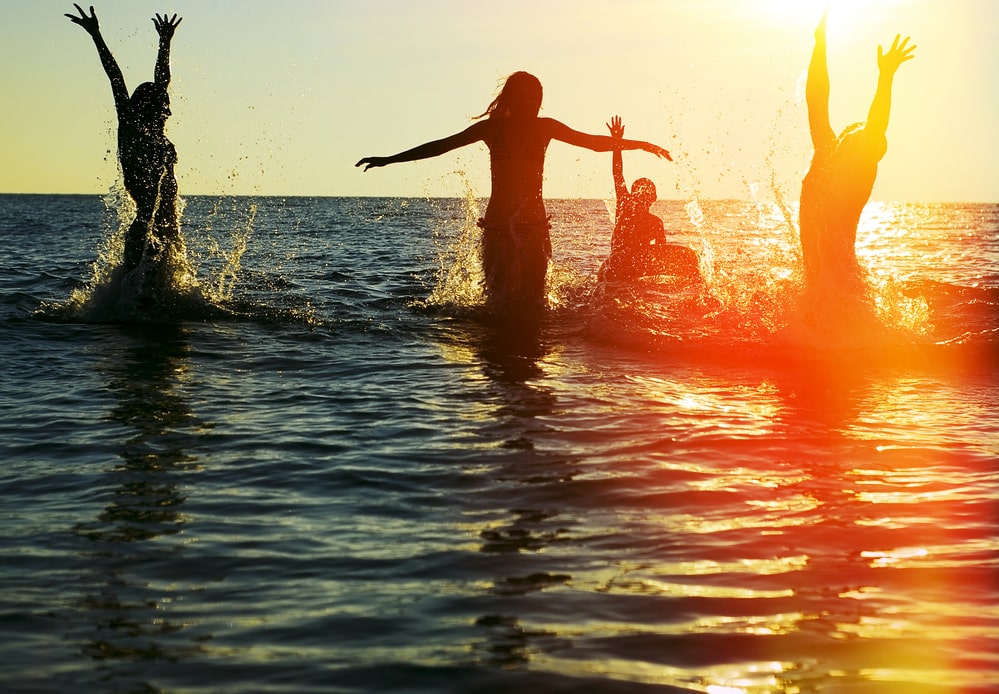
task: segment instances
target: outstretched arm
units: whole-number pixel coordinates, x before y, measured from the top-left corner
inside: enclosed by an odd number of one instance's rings
[[[152,20],[160,39],[157,60],[154,72],[154,80],[157,86],[167,89],[170,81],[170,44],[176,28],[183,20],[175,14],[169,19],[165,13],[162,17],[158,14]]]
[[[616,197],[618,201],[623,200],[628,193],[623,171],[623,157],[620,149],[614,149],[612,156],[612,173],[614,184]],[[614,115],[607,125],[612,138],[623,139],[624,127],[619,116]]]
[[[882,46],[878,46],[879,79],[875,95],[869,112],[865,130],[884,136],[886,132],[890,115],[891,95],[894,75],[900,65],[914,57],[915,45],[909,46],[909,36],[900,41],[900,35],[896,35],[891,47],[887,53],[883,53]]]
[[[364,172],[371,168],[385,166],[391,164],[419,160],[439,156],[453,150],[484,139],[485,130],[488,126],[488,121],[480,121],[470,126],[464,130],[448,137],[422,144],[405,151],[386,157],[365,157],[358,161],[355,166],[364,166]]]
[[[835,133],[831,126],[828,109],[830,89],[827,61],[826,34],[826,24],[828,9],[823,14],[815,32],[815,44],[809,65],[806,81],[806,101],[809,125],[813,148],[817,151],[835,139]]]
[[[119,67],[100,33],[98,20],[93,6],[89,6],[90,13],[89,17],[79,5],[74,3],[74,7],[79,12],[79,16],[68,13],[64,14],[73,22],[83,27],[91,36],[94,42],[104,69],[110,81],[115,104],[118,111],[127,104],[129,98],[123,75]]]
[[[607,151],[642,150],[672,161],[670,154],[666,149],[645,141],[633,140],[615,137],[589,134],[577,131],[556,120],[548,118],[543,120],[548,124],[550,138],[559,140],[575,146],[601,152]]]

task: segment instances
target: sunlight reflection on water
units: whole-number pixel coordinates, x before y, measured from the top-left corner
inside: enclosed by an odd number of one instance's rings
[[[995,365],[981,336],[995,321],[967,326],[967,306],[992,305],[969,285],[940,287],[959,309],[947,337],[977,330],[975,359],[952,366],[849,354],[846,359],[774,352],[765,341],[798,281],[793,236],[772,210],[746,203],[662,204],[680,239],[709,248],[722,298],[682,316],[668,291],[625,296],[601,317],[589,312],[588,280],[607,248],[607,211],[602,201],[566,202],[556,261],[566,265],[563,301],[538,336],[495,335],[462,312],[427,306],[441,245],[468,222],[466,201],[262,200],[240,276],[263,310],[244,320],[189,320],[169,328],[60,323],[25,317],[24,297],[68,295],[67,280],[24,268],[23,257],[10,253],[3,355],[16,397],[1,418],[5,509],[0,672],[41,691],[233,690],[610,691],[641,683],[684,691],[753,694],[830,692],[984,694],[999,688],[997,598]],[[988,233],[966,248],[968,220],[988,209],[890,205],[873,208],[863,262],[887,277],[973,278],[995,268]],[[74,277],[87,269],[79,238],[31,229],[16,240],[37,263],[50,255]],[[309,303],[314,322],[267,309]],[[188,212],[215,224],[212,201],[194,201]],[[69,220],[80,218],[79,205],[57,201]]]

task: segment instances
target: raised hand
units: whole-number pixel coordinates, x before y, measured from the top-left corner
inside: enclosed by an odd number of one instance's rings
[[[609,129],[611,137],[618,138],[623,138],[624,128],[620,116],[614,115],[609,123],[605,124]]]
[[[909,47],[908,43],[911,37],[906,37],[900,42],[900,35],[896,35],[890,49],[884,53],[881,45],[878,46],[878,65],[881,72],[888,74],[893,74],[902,63],[914,58],[913,52],[916,48],[915,44]]]
[[[820,20],[815,30],[815,37],[817,41],[824,41],[826,34],[826,27],[828,15],[828,5],[824,11]]]
[[[183,18],[178,18],[176,14],[169,18],[165,13],[161,16],[158,12],[152,20],[159,36],[164,39],[172,39],[175,29],[181,22]]]
[[[357,167],[364,166],[363,171],[366,171],[371,168],[386,166],[389,162],[387,157],[366,157],[358,161],[354,166]]]
[[[79,16],[67,13],[65,15],[73,22],[83,27],[90,35],[95,36],[99,35],[99,22],[93,6],[89,6],[90,14],[88,17],[82,8],[74,2],[74,6],[79,13]]]
[[[649,143],[644,143],[648,146],[642,147],[648,152],[654,154],[660,158],[664,158],[670,161],[673,161],[669,151],[657,145]]]

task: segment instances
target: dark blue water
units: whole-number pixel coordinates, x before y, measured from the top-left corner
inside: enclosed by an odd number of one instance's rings
[[[714,694],[774,692],[990,692],[999,689],[999,360],[999,206],[871,205],[857,242],[885,335],[786,332],[800,286],[793,230],[773,211],[745,202],[663,203],[658,210],[679,240],[701,252],[709,287],[705,292],[675,292],[659,286],[599,287],[594,275],[609,246],[610,221],[603,201],[553,201],[555,253],[550,315],[536,334],[496,329],[476,319],[475,200],[191,198],[183,214],[200,305],[169,306],[164,316],[123,316],[89,306],[100,253],[114,253],[117,220],[97,196],[0,196],[0,498],[0,680],[8,692],[327,692],[690,691]]]

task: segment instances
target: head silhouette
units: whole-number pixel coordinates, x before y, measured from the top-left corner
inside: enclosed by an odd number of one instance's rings
[[[652,205],[657,199],[657,191],[654,182],[647,178],[640,178],[633,181],[631,193],[636,202],[641,204],[647,207]]]
[[[129,100],[132,110],[145,125],[162,125],[171,114],[168,95],[165,89],[158,87],[153,82],[146,82],[137,86]]]
[[[869,131],[864,121],[847,126],[838,137],[837,146],[842,153],[852,158],[862,158],[877,162],[881,160],[887,151],[887,140],[883,134]]]
[[[491,102],[484,115],[490,117],[528,116],[536,117],[540,109],[543,95],[543,88],[537,77],[525,71],[519,71],[510,75],[506,80],[498,96]]]

